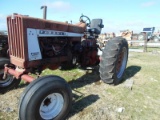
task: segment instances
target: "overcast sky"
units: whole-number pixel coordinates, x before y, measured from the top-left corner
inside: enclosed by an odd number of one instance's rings
[[[7,28],[6,21],[6,17],[7,15],[11,15],[13,13],[17,13],[34,17],[42,18],[43,14],[43,11],[39,8],[43,5],[47,5],[48,6],[47,13],[47,19],[51,20],[62,21],[73,21],[73,23],[77,23],[81,14],[87,15],[90,19],[97,18],[102,18],[105,27],[103,28],[103,32],[117,32],[121,30],[128,29],[135,31],[133,32],[138,32],[142,31],[143,27],[160,27],[160,0],[0,0],[0,30],[6,30]]]

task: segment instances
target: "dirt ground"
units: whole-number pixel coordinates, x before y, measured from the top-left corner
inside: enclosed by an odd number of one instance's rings
[[[73,95],[73,103],[72,108],[66,120],[124,120],[152,120],[150,119],[158,120],[160,117],[158,110],[160,105],[160,98],[156,96],[158,95],[151,93],[153,87],[148,88],[150,84],[152,85],[156,85],[160,82],[154,77],[150,76],[150,78],[147,76],[145,77],[143,71],[145,67],[137,60],[138,57],[143,60],[146,62],[149,61],[143,57],[141,58],[142,53],[134,54],[130,54],[128,64],[124,78],[124,80],[119,86],[108,85],[104,83],[100,80],[98,72],[96,71],[76,70],[80,73],[82,73],[82,75],[75,79],[73,74],[72,79],[69,83],[72,89]],[[26,85],[20,85],[17,89],[10,91],[4,94],[0,95],[0,120],[18,120],[18,103],[20,96],[24,89],[25,89]],[[133,85],[132,88],[133,89],[126,87],[126,81],[131,79],[135,81]],[[146,81],[146,78],[153,80],[149,83]],[[159,86],[154,86],[158,89],[160,88]],[[146,88],[148,93],[146,95]],[[150,53],[148,57],[150,58]]]

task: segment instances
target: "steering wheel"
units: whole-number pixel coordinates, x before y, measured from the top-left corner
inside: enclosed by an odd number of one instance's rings
[[[80,19],[80,22],[86,23],[88,27],[90,26],[91,22],[89,18],[90,17],[84,16],[86,15],[81,15],[79,21]]]

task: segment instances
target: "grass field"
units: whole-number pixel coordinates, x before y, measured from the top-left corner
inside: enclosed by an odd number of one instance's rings
[[[160,88],[160,53],[151,53],[153,52],[142,53],[131,52],[129,55],[128,63],[125,74],[124,73],[124,78],[122,83],[116,86],[104,84],[100,79],[97,71],[75,69],[67,71],[62,71],[58,70],[54,71],[47,70],[43,71],[43,75],[53,74],[58,75],[66,79],[69,83],[73,91],[73,105],[71,110],[67,119],[70,120],[130,120],[159,120],[160,116],[160,92],[159,94]],[[18,112],[17,108],[19,97],[22,92],[26,87],[22,84],[19,88],[8,92],[7,94],[0,95],[0,120],[18,120]],[[125,85],[127,80],[132,80],[134,81],[132,89],[126,88]],[[121,108],[123,111],[119,112],[116,110]],[[155,48],[154,47],[151,51],[155,50],[160,51]]]

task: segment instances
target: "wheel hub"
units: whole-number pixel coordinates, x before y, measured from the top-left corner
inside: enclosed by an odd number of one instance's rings
[[[52,119],[56,117],[61,111],[63,107],[64,103],[64,100],[63,96],[59,93],[53,93],[49,95],[42,101],[42,102],[40,106],[40,114],[43,119]]]

